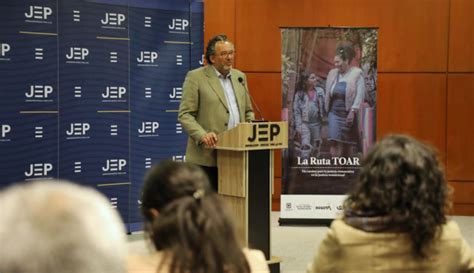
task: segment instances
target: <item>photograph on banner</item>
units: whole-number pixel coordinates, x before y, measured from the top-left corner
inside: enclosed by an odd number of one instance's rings
[[[285,195],[343,195],[358,176],[360,164],[364,155],[375,140],[377,64],[377,28],[337,28],[325,27],[323,28],[285,28],[281,29],[282,39],[282,119],[288,121],[289,148],[283,153],[282,202],[282,211],[288,204],[283,203]]]

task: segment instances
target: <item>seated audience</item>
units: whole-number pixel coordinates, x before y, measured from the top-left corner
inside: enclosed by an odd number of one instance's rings
[[[309,268],[311,272],[474,272],[474,259],[471,249],[461,235],[458,225],[445,216],[450,205],[449,196],[450,191],[443,171],[432,148],[410,137],[401,135],[393,135],[385,138],[370,150],[362,165],[359,181],[354,186],[345,202],[343,219],[334,220],[313,261]]]
[[[222,200],[211,188],[206,174],[198,167],[188,163],[165,161],[152,168],[145,180],[142,193],[142,211],[145,221],[145,231],[157,251],[147,256],[129,256],[129,272],[142,273],[148,272],[179,273],[189,272],[204,273],[230,273],[269,272],[263,253],[257,250],[243,249],[238,241],[231,218]]]
[[[63,181],[39,181],[13,185],[0,193],[0,272],[18,273],[126,273],[126,258],[127,250],[124,226],[117,213],[110,205],[107,199],[95,190]]]

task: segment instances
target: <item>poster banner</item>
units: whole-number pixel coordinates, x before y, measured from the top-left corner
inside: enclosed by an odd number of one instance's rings
[[[346,192],[358,176],[361,161],[369,148],[375,142],[377,74],[377,38],[378,30],[374,28],[342,28],[325,27],[321,28],[281,28],[282,48],[282,119],[288,121],[289,138],[288,149],[283,152],[282,173],[281,219],[334,219],[341,210]]]

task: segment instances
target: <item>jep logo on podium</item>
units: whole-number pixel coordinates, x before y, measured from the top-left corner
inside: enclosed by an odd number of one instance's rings
[[[279,124],[275,123],[271,124],[265,123],[254,123],[252,127],[252,132],[251,136],[247,137],[249,142],[262,141],[273,141],[279,134],[281,130]]]

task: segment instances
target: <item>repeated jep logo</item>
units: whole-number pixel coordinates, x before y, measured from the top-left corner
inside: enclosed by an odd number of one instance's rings
[[[124,102],[125,100],[121,99],[127,94],[127,90],[126,87],[120,86],[107,86],[105,90],[101,95],[103,99],[102,101],[105,102]]]
[[[26,103],[27,102],[50,102],[52,101],[51,96],[54,90],[53,86],[49,85],[30,85],[29,91],[25,92]]]
[[[139,57],[136,58],[136,59],[138,63],[137,65],[140,66],[158,66],[156,63],[156,62],[158,58],[158,52],[154,51],[140,51]]]
[[[7,142],[11,140],[8,137],[8,135],[11,131],[11,125],[7,124],[0,124],[0,142]]]
[[[160,126],[159,122],[155,121],[144,121],[143,123],[142,121],[141,127],[138,129],[139,137],[153,137],[158,136],[157,131]]]
[[[28,170],[25,171],[24,174],[27,179],[36,179],[40,177],[47,177],[53,169],[53,165],[54,164],[45,162],[43,163],[34,163],[30,164]]]
[[[204,64],[204,59],[205,55],[203,54],[202,53],[201,58],[198,63],[199,63],[200,66],[203,66]]]
[[[8,53],[10,52],[11,48],[10,44],[6,43],[0,43],[0,61],[8,61],[11,59],[9,58],[8,57]]]
[[[24,13],[25,18],[26,18],[25,22],[38,23],[47,23],[51,25],[52,21],[48,21],[49,17],[53,14],[53,11],[51,7],[43,6],[30,5],[28,11]]]
[[[127,165],[127,160],[118,158],[119,159],[107,159],[104,166],[102,168],[102,175],[115,175],[126,174],[125,169]]]
[[[185,155],[174,155],[173,157],[172,155],[172,160],[176,162],[185,162],[185,157],[186,159]]]
[[[171,33],[185,34],[189,33],[187,31],[190,25],[189,22],[189,20],[181,18],[173,18],[171,22],[168,26],[170,34]]]
[[[124,24],[125,26],[124,22],[126,21],[126,16],[125,14],[117,13],[105,13],[103,18],[101,20],[102,28],[121,29],[125,29]]]
[[[66,63],[73,63],[88,64],[87,56],[88,56],[90,52],[88,48],[80,47],[70,47],[69,50],[69,52],[65,55],[67,60]]]
[[[109,197],[110,204],[112,208],[117,209],[119,204],[118,197],[111,197],[110,199]]]
[[[87,139],[91,137],[87,135],[87,134],[91,127],[90,123],[70,123],[69,127],[66,131],[66,135],[67,135],[66,139],[72,140],[73,139]]]
[[[146,169],[148,169],[152,167],[152,158],[145,158],[144,163],[145,163],[144,165]]]
[[[179,101],[182,97],[182,88],[180,87],[173,87],[169,95],[170,101],[171,102],[179,102]]]

